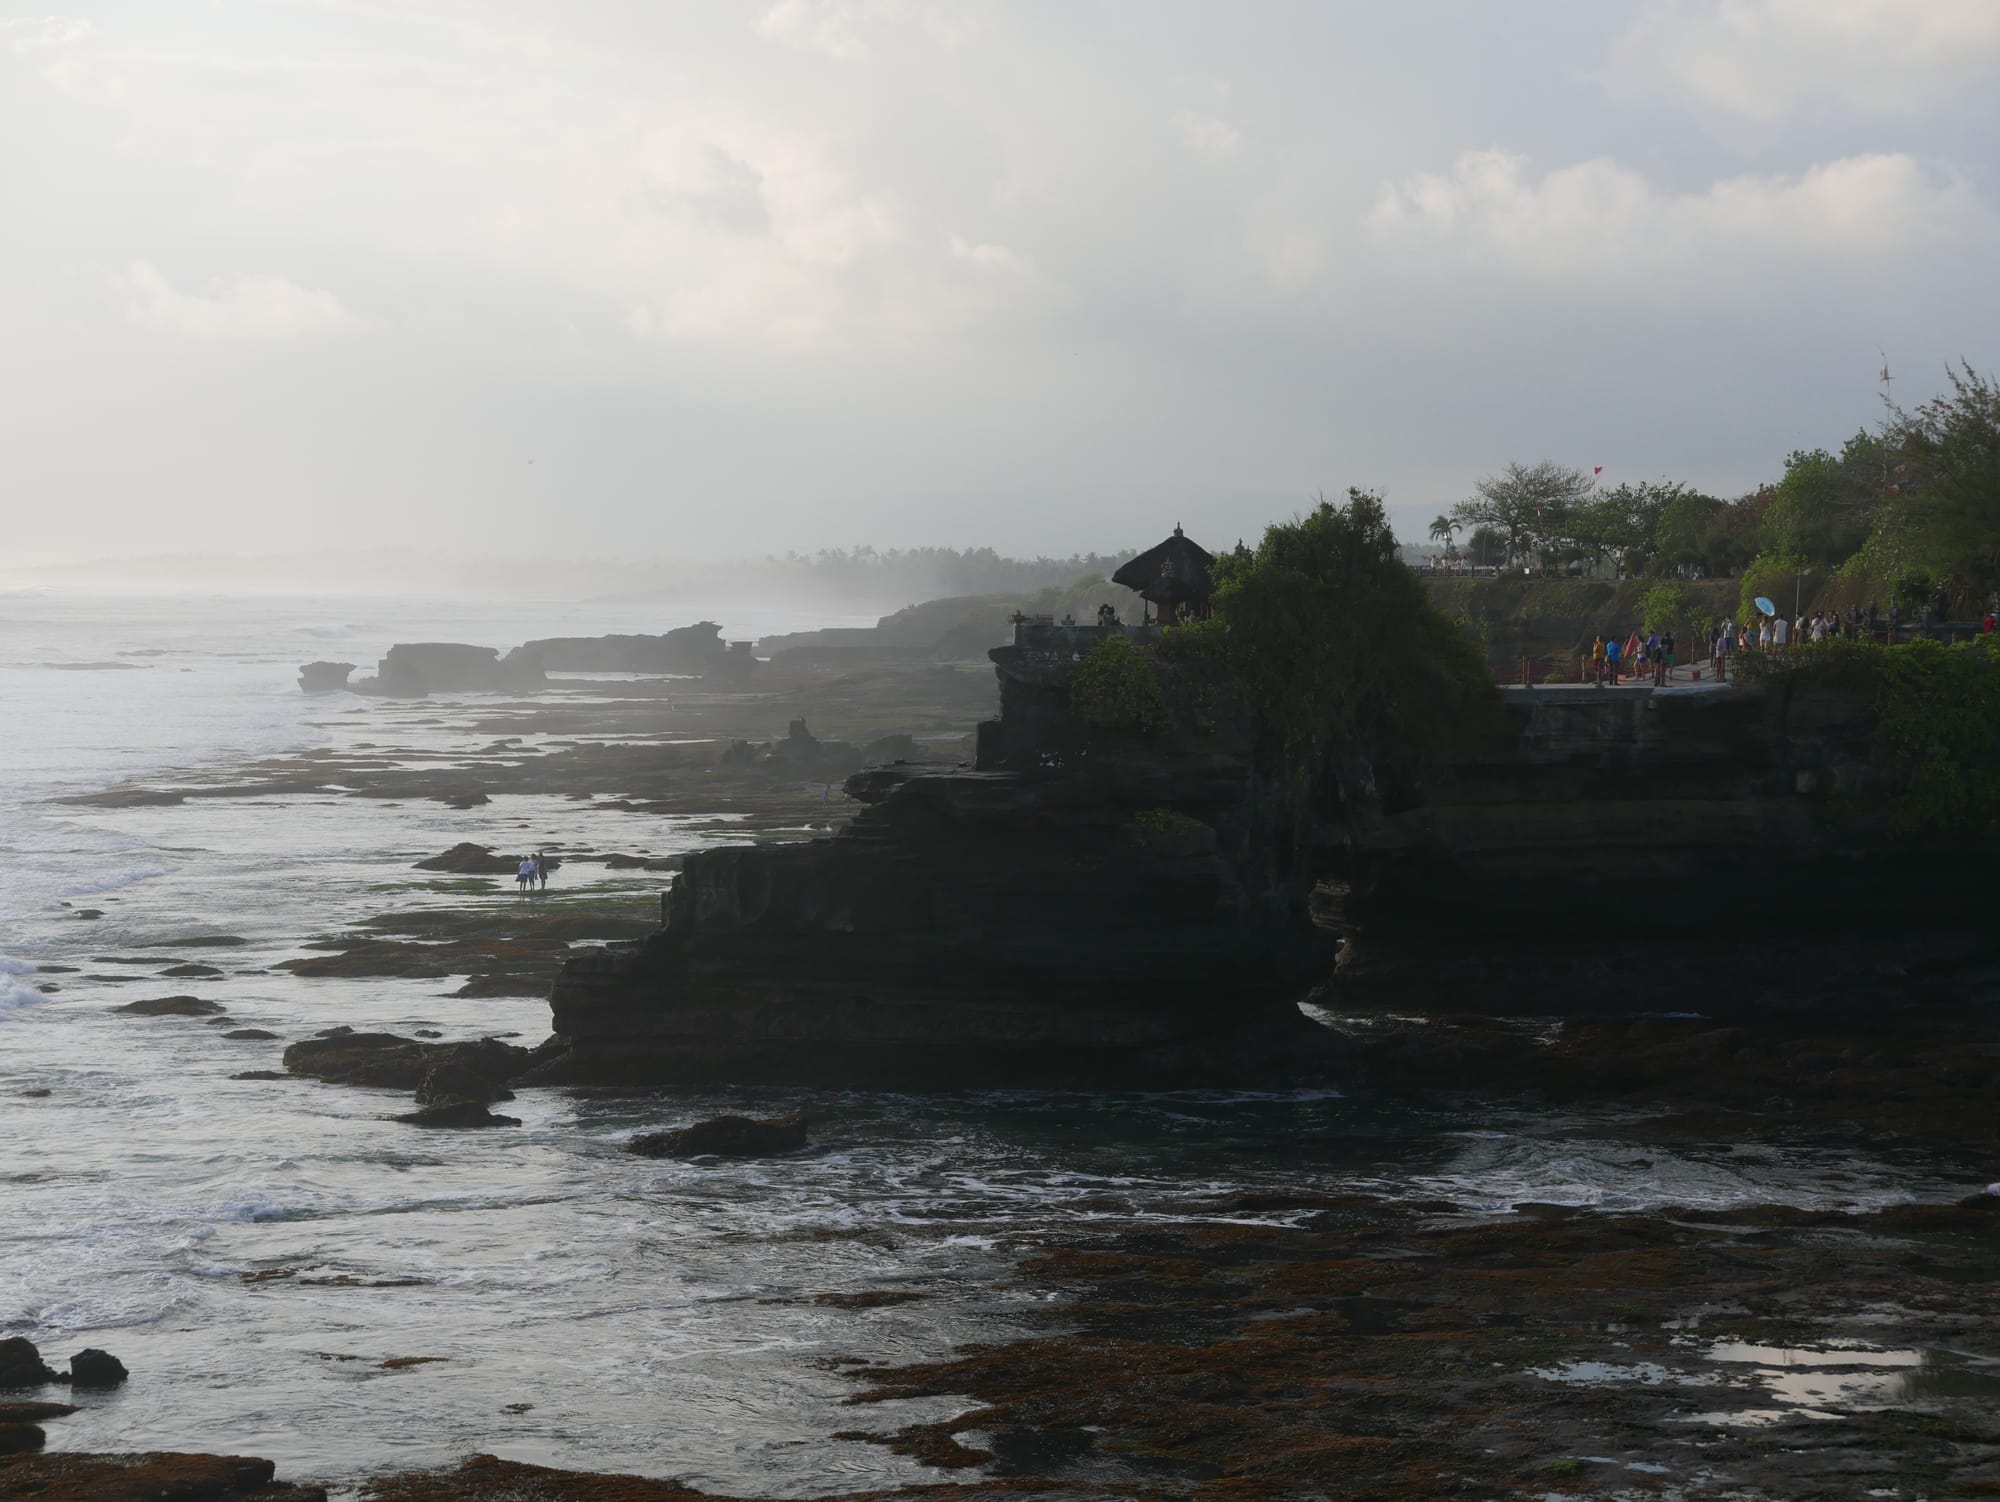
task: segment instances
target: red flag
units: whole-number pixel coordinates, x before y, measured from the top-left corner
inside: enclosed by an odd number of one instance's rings
[[[1593,475],[1601,474],[1603,466],[1599,465],[1593,467]]]

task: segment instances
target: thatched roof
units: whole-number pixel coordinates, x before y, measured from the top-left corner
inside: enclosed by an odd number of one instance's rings
[[[1205,603],[1214,589],[1210,570],[1214,556],[1186,537],[1178,524],[1170,537],[1129,561],[1114,573],[1113,582],[1131,589],[1155,604]]]

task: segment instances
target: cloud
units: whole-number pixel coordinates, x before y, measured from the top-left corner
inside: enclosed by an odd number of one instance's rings
[[[1181,124],[1183,138],[1189,147],[1199,155],[1211,161],[1218,161],[1233,155],[1240,141],[1240,133],[1234,126],[1219,118],[1189,110],[1182,115]]]
[[[1000,244],[970,242],[953,233],[949,238],[949,251],[954,260],[981,270],[1018,275],[1032,274],[1034,268],[1031,260],[1017,251]]]
[[[93,34],[93,27],[85,21],[53,17],[23,18],[0,21],[0,35],[7,38],[10,51],[18,55],[66,46],[89,39]]]
[[[1995,217],[1964,179],[1934,175],[1908,154],[1867,154],[1836,159],[1794,175],[1746,175],[1719,181],[1696,193],[1663,192],[1631,169],[1601,157],[1535,176],[1525,156],[1493,149],[1463,153],[1447,174],[1419,174],[1386,185],[1368,217],[1372,231],[1400,251],[1437,249],[1535,278],[1649,286],[1682,273],[1739,272],[1745,263],[1799,267],[1826,260],[1876,262],[1904,251],[1918,227],[1928,248],[1994,238]]]
[[[841,62],[866,62],[871,51],[859,33],[860,7],[845,0],[780,0],[766,11],[758,25],[759,36],[801,51],[815,52]]]
[[[964,37],[963,19],[920,0],[776,0],[762,15],[756,28],[761,38],[796,50],[821,55],[842,63],[867,63],[875,56],[867,34],[886,26],[900,25],[943,47],[957,46]]]
[[[266,341],[340,333],[354,328],[358,322],[329,291],[306,288],[280,276],[243,274],[229,281],[213,280],[208,296],[180,291],[150,262],[136,261],[112,283],[125,297],[128,320],[137,326],[157,332],[218,341]]]
[[[1993,0],[1649,0],[1612,48],[1608,78],[1616,85],[1666,91],[1717,111],[1759,122],[1774,122],[1808,107],[1878,116],[1911,115],[1935,108],[1940,96],[1969,85],[2000,86],[2000,4]]]

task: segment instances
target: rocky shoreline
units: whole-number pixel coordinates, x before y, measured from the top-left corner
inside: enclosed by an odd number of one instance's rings
[[[1425,847],[1417,805],[1365,825],[1345,888],[1245,881],[1243,858],[1276,806],[1225,757],[1096,769],[1130,792],[1008,768],[864,773],[851,835],[801,844],[843,817],[797,751],[725,760],[735,742],[776,747],[806,711],[832,743],[920,732],[949,745],[967,674],[892,672],[877,698],[831,675],[778,695],[701,693],[691,701],[502,701],[479,711],[489,753],[428,764],[404,750],[290,757],[148,789],[162,798],[589,795],[684,819],[733,848],[674,858],[572,846],[559,859],[675,879],[664,931],[643,892],[531,901],[501,895],[508,852],[477,839],[419,862],[444,901],[399,907],[302,941],[290,975],[334,985],[432,978],[467,996],[536,994],[562,966],[551,1044],[342,1032],[290,1042],[290,1076],[407,1091],[464,1125],[497,1124],[508,1092],[551,1080],[662,1084],[678,1059],[695,1079],[736,1066],[712,1041],[753,989],[793,1008],[860,996],[863,1027],[847,1052],[813,1036],[786,1055],[824,1068],[791,1078],[902,1083],[928,1067],[949,1084],[1019,1083],[1024,1060],[1058,1058],[1035,1082],[1089,1086],[1326,1077],[1366,1110],[1505,1117],[1544,1143],[1615,1129],[1630,1150],[1599,1205],[1489,1205],[1378,1194],[1214,1193],[1191,1220],[1159,1225],[1091,1210],[1008,1242],[1015,1269],[993,1295],[1039,1310],[1028,1334],[895,1362],[869,1350],[868,1311],[912,1299],[901,1286],[825,1295],[857,1318],[850,1353],[829,1362],[852,1384],[853,1423],[800,1442],[886,1450],[933,1469],[936,1483],[826,1495],[1261,1498],[1974,1496],[2000,1490],[2000,1304],[2000,1147],[2000,1026],[1989,998],[2000,957],[1979,932],[1886,925],[1624,935],[1613,949],[1482,920],[1420,929],[1383,919]],[[328,1488],[244,1457],[56,1451],[0,1456],[0,1498],[300,1502],[333,1495],[387,1502],[687,1502],[708,1494],[670,1480],[550,1469],[490,1456]],[[1661,1203],[1650,1157],[1867,1150],[1964,1191],[1880,1209]],[[1712,760],[1677,756],[1638,811],[1660,879],[1711,837],[1657,814],[1715,780],[1729,744],[1715,736]],[[839,955],[837,935],[882,922],[911,891],[930,904],[904,922],[901,1016],[947,1029],[945,1052],[879,1026],[882,944]],[[635,973],[720,998],[706,1034],[653,1049],[626,1078],[603,1066],[659,1034],[654,996],[618,991]],[[1110,918],[1185,902],[1184,934],[1141,942]],[[1804,796],[1789,763],[1738,770],[1773,807]],[[960,1406],[954,1416],[901,1423],[874,1414],[909,1398]],[[1233,986],[1258,1001],[1216,1025],[1196,1004]],[[984,1008],[990,1076],[969,1070],[961,1040]],[[1370,1153],[1379,1143],[1264,1143],[1258,1153]],[[1452,797],[1515,818],[1462,767]],[[1580,784],[1555,758],[1527,776],[1545,790]],[[1839,738],[1790,737],[1835,770]],[[1353,941],[1331,974],[1330,924]],[[602,1024],[617,1006],[638,1009],[623,1034]],[[1657,727],[1630,709],[1638,748]],[[1292,1004],[1319,978],[1310,1020]],[[574,957],[577,943],[638,945]],[[224,934],[179,946],[219,954]]]

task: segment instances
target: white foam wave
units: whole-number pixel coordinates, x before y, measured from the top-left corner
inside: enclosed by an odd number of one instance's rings
[[[317,623],[294,627],[292,634],[314,638],[334,640],[350,638],[356,635],[356,629],[349,623]]]
[[[23,984],[9,976],[0,976],[0,1015],[5,1015],[23,1008],[44,1003],[48,998],[33,987]]]

